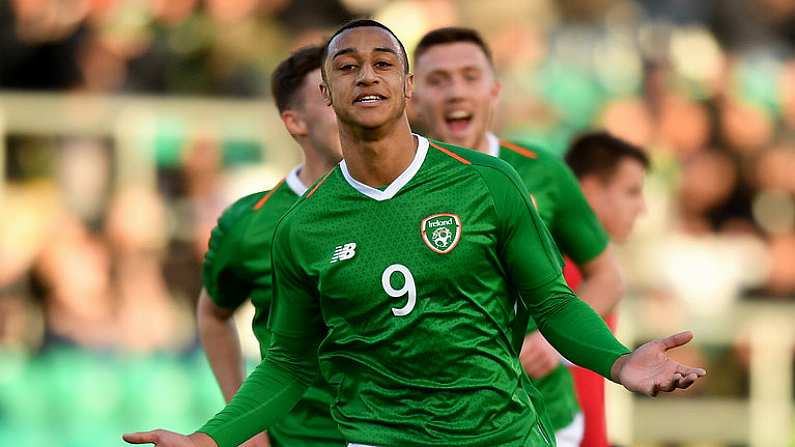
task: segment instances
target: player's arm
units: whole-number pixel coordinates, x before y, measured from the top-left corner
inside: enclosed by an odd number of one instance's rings
[[[301,273],[294,256],[290,255],[291,240],[287,231],[280,231],[286,225],[280,225],[274,238],[273,253],[274,297],[271,308],[269,324],[272,333],[271,344],[264,359],[244,382],[229,404],[195,433],[188,437],[161,430],[125,435],[125,441],[136,443],[155,443],[156,439],[162,440],[155,445],[163,447],[199,446],[235,446],[277,422],[299,401],[305,391],[313,382],[317,374],[317,361],[316,352],[324,332],[317,299],[312,288],[312,281]]]
[[[240,387],[245,377],[245,366],[236,328],[232,319],[234,312],[249,296],[251,291],[250,282],[242,278],[240,258],[242,250],[242,235],[246,215],[251,212],[252,203],[260,195],[251,195],[238,200],[222,214],[212,232],[202,267],[202,279],[203,287],[197,303],[197,321],[199,337],[212,370],[224,396],[225,402],[229,402]]]
[[[611,380],[622,384],[629,389],[650,395],[680,387],[688,387],[705,371],[687,367],[671,360],[665,354],[666,350],[685,343],[692,337],[685,334],[648,342],[633,353],[616,340],[603,321],[590,306],[578,299],[564,281],[561,271],[561,259],[549,233],[529,200],[529,194],[514,170],[506,165],[500,169],[483,169],[483,176],[492,194],[498,219],[500,256],[510,280],[522,297],[521,305],[527,309],[538,324],[539,329],[555,348],[573,362],[592,370]]]
[[[550,159],[548,169],[552,172],[548,177],[554,184],[558,206],[549,229],[560,250],[567,255],[576,263],[583,275],[583,282],[578,290],[579,297],[588,303],[598,313],[604,317],[613,310],[623,295],[624,285],[618,263],[606,233],[584,197],[576,179],[565,164],[557,160]],[[558,368],[561,359],[558,353],[535,327],[532,323],[525,338],[520,355],[523,366],[529,375],[535,378],[542,378]]]
[[[199,337],[214,375],[221,389],[225,402],[229,402],[240,387],[245,377],[245,367],[241,347],[233,318],[234,310],[216,305],[203,287],[197,305],[197,320]]]
[[[578,296],[589,304],[598,313],[604,317],[612,312],[624,294],[624,284],[619,265],[607,235],[584,196],[576,179],[565,164],[557,161],[551,168],[556,170],[555,180],[560,206],[555,214],[555,218],[549,229],[561,251],[572,259],[580,269],[583,275],[583,282],[578,289]]]

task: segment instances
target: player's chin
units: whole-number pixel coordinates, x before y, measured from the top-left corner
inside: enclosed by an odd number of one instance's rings
[[[382,109],[370,109],[366,110],[358,110],[351,114],[352,117],[355,124],[363,128],[373,129],[381,127],[388,124],[394,120],[393,114],[390,114],[388,110]]]

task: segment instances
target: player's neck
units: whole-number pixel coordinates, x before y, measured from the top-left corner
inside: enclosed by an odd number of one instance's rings
[[[319,150],[302,145],[304,156],[304,162],[298,177],[304,185],[308,186],[313,184],[316,180],[331,170],[338,162],[330,159],[321,155]]]
[[[487,137],[487,133],[482,133],[479,137],[478,141],[476,143],[473,148],[479,152],[486,154],[490,154],[491,150],[490,149],[490,143]]]
[[[417,141],[412,134],[407,120],[404,115],[394,126],[384,132],[376,138],[365,138],[353,129],[340,124],[340,139],[347,168],[353,178],[364,184],[376,188],[389,184],[408,168],[416,154]]]

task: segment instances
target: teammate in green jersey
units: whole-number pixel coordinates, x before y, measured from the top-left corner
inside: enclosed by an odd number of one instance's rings
[[[489,48],[477,31],[467,28],[451,27],[432,30],[420,40],[414,53],[416,79],[415,90],[411,103],[416,118],[431,137],[462,146],[473,148],[506,161],[516,169],[530,192],[535,205],[562,253],[573,260],[583,273],[584,282],[577,293],[600,314],[607,315],[622,296],[622,283],[618,264],[609,245],[608,238],[581,192],[576,179],[561,160],[551,154],[498,139],[489,129],[500,91],[500,85],[496,78]],[[526,371],[534,378],[543,396],[560,447],[578,446],[584,430],[584,422],[578,405],[572,376],[557,353],[532,325],[523,346],[521,358]]]
[[[272,294],[270,249],[274,230],[279,220],[313,182],[339,162],[341,155],[336,117],[319,92],[322,46],[311,46],[295,51],[274,70],[271,83],[272,92],[284,126],[300,146],[304,155],[304,162],[271,190],[252,194],[237,201],[224,212],[213,231],[203,267],[203,289],[198,302],[197,311],[199,335],[225,400],[230,401],[244,380],[245,372],[241,350],[232,318],[234,311],[250,298],[256,310],[252,326],[264,357],[270,340],[267,322]],[[277,425],[270,427],[268,434],[260,433],[250,441],[247,447],[283,446],[288,447],[341,447],[345,445],[329,410],[333,392],[327,385],[319,384],[309,389],[299,404]]]
[[[269,326],[272,333],[268,355],[245,382],[230,404],[197,432],[187,436],[162,430],[124,435],[131,443],[154,443],[160,446],[234,446],[277,421],[298,401],[318,372],[337,389],[331,412],[345,438],[354,445],[383,446],[551,446],[536,424],[537,415],[524,387],[518,354],[530,313],[543,333],[566,357],[636,391],[649,395],[689,386],[706,372],[671,361],[664,351],[690,341],[692,334],[683,333],[650,342],[631,352],[615,340],[599,316],[572,293],[563,280],[559,255],[518,174],[505,161],[471,151],[431,141],[411,133],[404,107],[413,83],[404,49],[392,32],[377,22],[360,19],[341,28],[328,40],[323,65],[323,90],[337,116],[344,162],[315,184],[283,218],[276,229],[272,248],[274,293]]]

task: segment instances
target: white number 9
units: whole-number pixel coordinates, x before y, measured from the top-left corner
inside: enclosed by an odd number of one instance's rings
[[[408,298],[405,306],[398,308],[392,308],[392,313],[396,316],[404,316],[409,314],[415,306],[416,302],[416,289],[414,279],[408,268],[400,264],[393,264],[386,268],[382,275],[382,286],[385,292],[390,296],[396,298],[401,297],[408,294]],[[404,278],[404,285],[399,289],[393,289],[391,282],[391,277],[393,273],[400,273]]]

